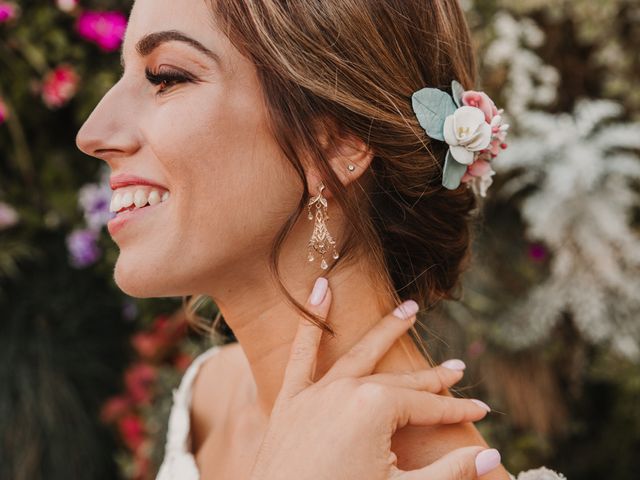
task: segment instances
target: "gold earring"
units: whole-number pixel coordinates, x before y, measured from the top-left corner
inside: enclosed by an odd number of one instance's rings
[[[310,240],[308,244],[308,261],[313,262],[315,258],[314,254],[314,250],[321,254],[321,260],[320,267],[325,270],[329,267],[324,257],[329,247],[333,248],[332,258],[336,259],[340,256],[335,248],[335,242],[326,227],[326,221],[330,218],[327,214],[327,200],[322,194],[322,190],[325,188],[321,181],[319,188],[319,194],[308,201],[308,219],[313,221],[314,217],[311,211],[311,206],[315,204],[316,208],[314,229]]]

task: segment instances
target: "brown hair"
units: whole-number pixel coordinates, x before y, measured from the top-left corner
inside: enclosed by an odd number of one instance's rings
[[[455,190],[447,190],[441,185],[443,161],[448,145],[429,139],[418,123],[411,106],[411,93],[427,85],[449,91],[452,79],[456,79],[467,89],[475,88],[476,66],[469,30],[462,9],[456,0],[264,0],[210,0],[211,7],[218,25],[238,50],[255,64],[267,104],[272,130],[283,152],[299,174],[304,190],[297,209],[292,213],[275,238],[270,257],[270,268],[286,298],[306,317],[333,335],[331,327],[308,311],[287,292],[278,275],[278,259],[281,246],[300,215],[304,214],[309,196],[301,158],[308,153],[323,177],[323,182],[346,217],[349,230],[339,241],[340,258],[331,265],[329,271],[352,258],[357,250],[364,250],[378,268],[380,282],[397,303],[412,297],[424,310],[443,298],[454,299],[461,275],[467,264],[471,234],[470,221],[477,202],[471,190],[462,186]],[[331,131],[349,134],[365,141],[374,155],[369,171],[346,189],[330,166],[313,127],[319,119],[334,127]],[[189,301],[190,310],[201,303],[201,297]]]

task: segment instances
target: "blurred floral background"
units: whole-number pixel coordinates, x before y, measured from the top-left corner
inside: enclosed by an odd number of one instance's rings
[[[569,479],[640,479],[640,97],[640,3],[636,0],[463,0],[473,30],[481,64],[481,86],[506,110],[510,124],[509,147],[495,161],[495,183],[483,204],[474,247],[475,263],[466,274],[462,301],[449,303],[424,321],[430,326],[425,338],[437,359],[459,355],[469,366],[460,394],[484,398],[496,411],[477,425],[490,443],[501,450],[504,464],[512,473],[544,464],[564,473]],[[187,327],[179,299],[137,300],[123,295],[111,280],[117,249],[106,231],[110,191],[102,162],[86,157],[75,148],[75,134],[94,106],[120,75],[119,51],[131,2],[127,0],[0,0],[0,386],[0,479],[153,479],[163,454],[165,430],[172,392],[189,362],[213,342],[233,341],[232,333],[211,339]]]

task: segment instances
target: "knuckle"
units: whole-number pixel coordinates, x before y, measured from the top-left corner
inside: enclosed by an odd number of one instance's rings
[[[376,383],[362,383],[357,388],[355,392],[355,398],[358,404],[361,405],[378,406],[382,404],[386,401],[386,389],[383,385]]]
[[[298,360],[306,358],[310,355],[310,348],[306,345],[296,344],[291,347],[290,357],[294,360]]]
[[[450,465],[450,480],[463,480],[471,478],[476,478],[474,472],[469,464],[458,459],[455,459]]]

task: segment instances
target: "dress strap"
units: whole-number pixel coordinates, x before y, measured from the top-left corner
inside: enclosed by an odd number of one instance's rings
[[[192,396],[192,385],[201,365],[209,358],[220,350],[222,346],[216,345],[198,355],[191,363],[183,375],[178,387],[173,389],[173,402],[169,417],[164,457],[155,480],[200,480],[200,476],[195,459],[190,449],[190,408]]]
[[[183,376],[178,387],[173,389],[173,403],[169,418],[165,456],[171,452],[190,452],[190,412],[192,396],[192,385],[201,366],[207,359],[215,354],[221,349],[221,345],[216,345],[201,353],[194,359],[188,367]]]

